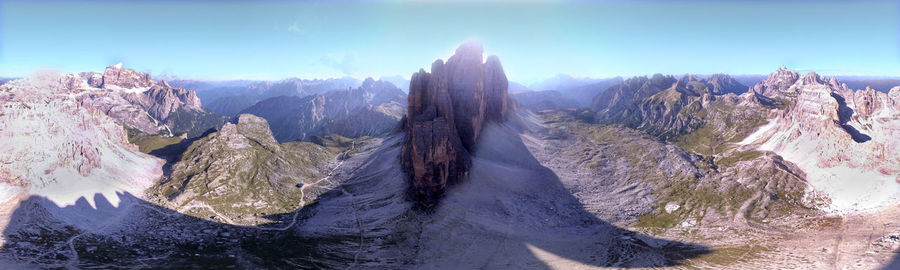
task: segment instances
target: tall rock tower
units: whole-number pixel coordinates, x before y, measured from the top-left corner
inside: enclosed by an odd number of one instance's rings
[[[465,179],[471,164],[471,155],[475,150],[479,135],[487,121],[503,122],[506,116],[508,108],[508,81],[499,60],[496,56],[490,56],[485,63],[482,58],[483,50],[481,43],[470,41],[461,45],[445,64],[440,58],[432,64],[430,74],[423,69],[412,75],[409,91],[407,119],[405,123],[406,140],[402,150],[402,165],[409,178],[412,199],[418,202],[420,207],[427,209],[436,205],[448,186]]]

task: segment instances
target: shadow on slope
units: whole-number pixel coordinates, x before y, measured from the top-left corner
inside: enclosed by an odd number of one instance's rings
[[[863,143],[871,140],[871,137],[861,132],[854,127],[848,124],[852,117],[854,113],[853,109],[849,108],[846,104],[845,100],[842,96],[832,93],[832,97],[838,102],[839,106],[838,110],[839,124],[851,137],[855,142],[859,143]]]
[[[0,257],[36,268],[189,268],[223,269],[227,268],[250,269],[266,268],[275,269],[320,268],[316,260],[330,260],[333,256],[319,246],[330,242],[339,243],[355,240],[325,237],[309,238],[296,234],[291,228],[297,225],[288,220],[268,226],[235,226],[192,217],[142,200],[129,194],[118,194],[121,201],[117,208],[100,195],[95,196],[96,208],[90,205],[82,198],[75,205],[59,207],[53,202],[43,197],[33,196],[21,202],[10,217],[10,221],[3,233],[5,241],[0,251]],[[296,258],[301,259],[292,263],[277,258]]]
[[[98,195],[95,208],[82,199],[72,206],[60,207],[46,198],[34,196],[20,203],[11,215],[3,234],[5,241],[0,251],[0,258],[42,268],[237,268],[241,269],[354,268],[430,268],[547,269],[551,266],[569,268],[580,265],[635,268],[682,265],[683,261],[709,252],[708,248],[649,236],[616,227],[589,213],[563,185],[555,174],[536,160],[522,141],[519,129],[504,125],[492,125],[485,130],[468,180],[452,189],[434,213],[428,214],[415,210],[406,198],[407,182],[398,162],[403,133],[390,137],[370,155],[360,155],[344,176],[347,181],[318,197],[317,201],[292,213],[267,217],[281,222],[263,226],[237,226],[191,217],[140,199],[130,194],[119,194],[121,203],[117,208]]]
[[[257,226],[238,226],[215,221],[190,216],[136,197],[127,193],[118,193],[120,204],[115,207],[101,194],[94,195],[95,206],[82,197],[73,205],[61,207],[45,197],[33,196],[18,202],[8,215],[3,233],[3,244],[0,248],[0,263],[7,266],[11,263],[19,264],[18,268],[191,268],[214,269],[232,268],[245,269],[302,269],[343,268],[356,262],[355,257],[362,244],[358,227],[353,227],[355,233],[343,234],[338,231],[340,224],[329,222],[325,231],[301,230],[302,224],[316,211],[315,202],[291,213],[265,216],[276,223]],[[362,153],[357,156],[349,157],[345,162],[364,160],[368,163],[378,164],[385,163]],[[340,209],[330,214],[347,215],[348,209]],[[342,194],[333,190],[324,192],[335,196]],[[356,172],[349,172],[355,178]]]
[[[425,226],[422,238],[430,241],[419,241],[426,247],[419,252],[422,261],[445,254],[458,254],[448,257],[442,262],[426,263],[427,267],[472,268],[550,268],[549,263],[554,267],[573,268],[585,266],[638,268],[682,265],[683,260],[709,253],[708,248],[649,236],[616,227],[588,212],[573,194],[567,190],[554,172],[540,164],[521,139],[518,128],[505,125],[490,125],[483,131],[468,180],[451,191]]]
[[[504,125],[493,125],[486,128],[480,139],[468,180],[449,190],[439,206],[431,214],[414,210],[404,194],[407,188],[406,179],[399,165],[399,152],[403,140],[399,135],[385,142],[384,147],[356,172],[355,177],[322,197],[313,214],[299,229],[307,233],[339,235],[343,238],[359,237],[359,249],[351,252],[357,266],[390,268],[407,267],[430,269],[547,269],[551,267],[572,268],[581,266],[639,268],[681,265],[685,260],[709,253],[708,247],[661,239],[615,227],[588,212],[564,186],[553,172],[539,163],[524,144],[517,128]]]
[[[172,166],[176,163],[181,160],[183,154],[193,142],[206,137],[210,134],[219,131],[215,128],[210,128],[197,137],[189,138],[173,144],[167,145],[161,148],[150,151],[148,154],[166,160],[162,167],[163,175],[163,179],[168,179],[172,172]],[[167,181],[160,184],[166,184],[168,180]]]
[[[893,270],[900,269],[900,253],[898,253],[886,264],[880,268],[878,269],[885,270]]]

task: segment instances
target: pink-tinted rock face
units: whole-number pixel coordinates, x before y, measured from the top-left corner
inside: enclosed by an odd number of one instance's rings
[[[431,73],[421,70],[412,76],[410,86],[407,119],[404,127],[407,138],[402,150],[402,164],[410,180],[412,199],[418,202],[421,207],[428,208],[435,206],[448,186],[465,179],[471,164],[470,156],[486,121],[502,121],[507,113],[508,103],[507,91],[508,81],[498,59],[493,56],[489,57],[487,63],[482,63],[482,47],[479,43],[470,42],[460,46],[446,64],[440,60],[435,61],[431,68]]]
[[[125,97],[135,102],[141,104],[141,106],[147,109],[148,113],[160,119],[167,119],[169,115],[177,109],[181,107],[191,110],[201,110],[202,106],[200,99],[197,97],[195,92],[181,88],[172,88],[166,81],[162,81],[158,84],[153,85],[150,89],[135,97]]]
[[[107,67],[102,76],[102,88],[108,88],[111,86],[116,86],[124,88],[150,87],[153,83],[149,73],[140,73],[130,69],[123,69],[117,65]]]
[[[751,91],[767,97],[774,97],[786,91],[799,79],[800,75],[796,72],[790,70],[784,67],[781,67],[775,72],[771,74],[763,81],[754,86]]]
[[[854,97],[854,102],[856,106],[856,113],[863,117],[869,117],[874,115],[878,111],[882,109],[882,104],[887,104],[886,100],[882,100],[887,98],[886,94],[877,92],[873,89],[868,87],[864,90],[858,91],[852,95],[846,95],[849,96]]]

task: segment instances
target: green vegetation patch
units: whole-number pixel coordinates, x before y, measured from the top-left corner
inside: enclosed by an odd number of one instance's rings
[[[140,135],[133,137],[129,137],[129,142],[138,146],[140,151],[144,153],[150,153],[157,150],[165,148],[165,147],[178,144],[182,142],[182,138],[178,137],[170,137],[155,135]]]

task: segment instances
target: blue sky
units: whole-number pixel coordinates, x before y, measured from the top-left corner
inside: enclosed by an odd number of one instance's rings
[[[279,79],[289,77],[314,78],[349,76],[409,75],[438,58],[447,58],[458,44],[469,38],[481,39],[487,53],[498,55],[511,80],[528,83],[563,73],[579,77],[603,77],[666,73],[671,74],[696,73],[767,74],[782,65],[798,70],[814,70],[824,74],[900,76],[900,1],[606,1],[446,2],[442,1],[390,2],[305,1],[301,2],[213,1],[32,1],[0,0],[0,77],[24,76],[44,67],[69,71],[100,71],[107,65],[124,62],[125,66],[150,73],[197,79]]]

